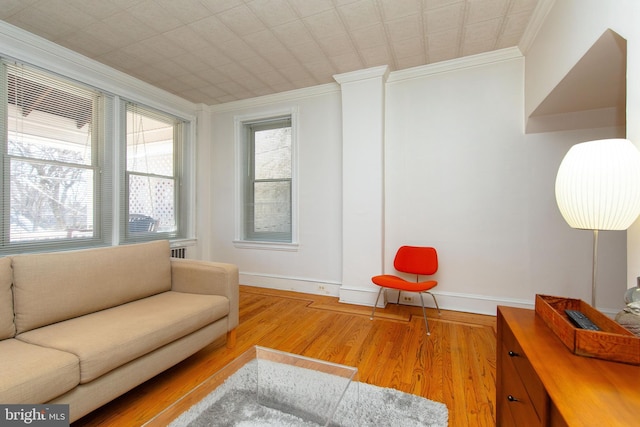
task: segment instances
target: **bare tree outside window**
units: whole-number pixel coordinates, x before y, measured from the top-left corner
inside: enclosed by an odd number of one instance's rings
[[[5,110],[7,115],[6,154],[8,161],[4,175],[9,181],[8,213],[10,218],[9,222],[8,239],[10,243],[61,239],[94,238],[94,207],[95,169],[93,154],[93,112],[99,98],[95,92],[77,87],[49,75],[24,67],[10,64],[5,67],[7,74],[7,88]]]
[[[93,196],[93,171],[85,169],[78,168],[55,162],[55,158],[61,154],[65,157],[70,157],[74,153],[47,146],[10,142],[10,151],[25,159],[38,158],[46,161],[37,161],[12,159],[10,174],[11,179],[10,194],[11,229],[11,241],[53,238],[79,237],[83,235],[91,234],[93,227],[92,206]]]
[[[193,216],[191,206],[194,199],[195,173],[185,166],[192,164],[195,153],[193,143],[195,118],[185,111],[186,118],[126,99],[124,94],[107,93],[98,88],[47,70],[0,57],[0,185],[2,189],[0,201],[0,255],[39,251],[60,250],[164,239],[191,238]]]

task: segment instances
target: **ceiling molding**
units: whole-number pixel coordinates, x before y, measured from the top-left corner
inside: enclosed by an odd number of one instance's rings
[[[388,72],[387,83],[393,83],[437,74],[450,72],[468,68],[481,66],[493,63],[523,58],[521,51],[516,46],[499,50],[412,68],[404,70]],[[337,82],[295,90],[221,104],[212,105],[206,110],[215,113],[219,113],[283,102],[291,102],[299,99],[339,92],[341,88]],[[340,84],[352,81],[384,76],[388,66],[379,66],[364,70],[360,70],[335,76]]]
[[[293,102],[297,100],[334,93],[340,93],[340,87],[338,83],[329,83],[295,90],[277,93],[269,95],[230,102],[222,104],[217,104],[209,106],[208,111],[215,113],[221,113],[262,106],[285,102]]]
[[[520,40],[518,46],[521,52],[526,55],[543,25],[556,0],[539,0],[539,1]]]
[[[389,76],[388,82],[391,83],[444,73],[475,67],[486,65],[488,64],[522,58],[523,56],[520,50],[516,47],[512,47],[503,49],[450,60],[393,72]]]
[[[378,78],[382,77],[383,81],[387,79],[390,72],[388,64],[383,66],[373,67],[365,69],[339,74],[334,75],[333,77],[340,85],[347,83],[365,80],[373,78]]]

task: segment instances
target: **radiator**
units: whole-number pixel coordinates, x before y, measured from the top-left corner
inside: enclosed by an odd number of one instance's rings
[[[185,258],[186,252],[186,248],[184,247],[178,247],[174,248],[171,248],[171,257],[174,258]]]

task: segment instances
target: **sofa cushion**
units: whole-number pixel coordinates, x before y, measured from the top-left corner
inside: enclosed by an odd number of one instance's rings
[[[31,343],[70,352],[78,356],[80,360],[80,383],[87,383],[114,369],[226,316],[229,311],[229,303],[227,298],[223,296],[190,294],[170,291],[116,307],[40,328],[18,335],[18,339]]]
[[[2,363],[0,363],[0,402],[4,404],[33,404],[44,403],[72,389],[78,385],[80,377],[79,366],[79,360],[75,355],[61,351],[29,344],[16,339],[0,340],[0,353],[2,357]]]
[[[170,250],[168,241],[156,241],[150,243],[75,251],[40,254],[17,255],[13,257],[13,272],[15,323],[18,334],[29,330],[118,305],[169,290],[171,286]]]
[[[12,285],[12,275],[11,258],[7,257],[3,258],[0,258],[0,339],[12,338],[16,333],[14,322],[13,300]]]

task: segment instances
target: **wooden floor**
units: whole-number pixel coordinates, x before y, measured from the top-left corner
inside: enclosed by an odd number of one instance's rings
[[[237,331],[237,343],[234,349],[227,349],[223,339],[210,345],[188,359],[76,422],[72,426],[134,426],[142,424],[204,379],[218,370],[254,344],[306,356],[357,367],[360,381],[419,395],[446,404],[449,409],[449,426],[495,426],[496,320],[494,316],[484,316],[443,310],[440,318],[435,309],[427,309],[432,336],[427,337],[420,308],[391,304],[385,309],[377,309],[375,320],[369,320],[371,308],[338,303],[337,298],[241,286],[240,297],[240,324]]]

